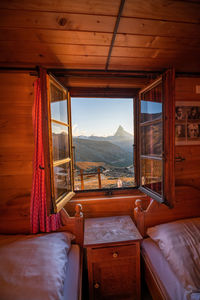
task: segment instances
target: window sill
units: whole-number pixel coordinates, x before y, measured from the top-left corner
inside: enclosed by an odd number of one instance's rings
[[[133,189],[135,190],[130,190],[122,193],[118,193],[114,195],[109,196],[101,193],[93,193],[85,195],[85,194],[80,195],[80,194],[76,195],[66,204],[65,208],[70,215],[74,215],[75,207],[78,203],[82,205],[83,214],[85,218],[91,218],[102,217],[120,215],[129,215],[133,217],[133,215],[135,204],[136,199],[142,199],[143,207],[145,210],[149,203],[149,197],[144,194],[137,189]]]

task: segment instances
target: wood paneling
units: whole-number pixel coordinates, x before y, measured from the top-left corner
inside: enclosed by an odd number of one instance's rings
[[[200,85],[200,77],[188,77],[184,78],[180,77],[176,79],[175,91],[176,101],[187,101],[185,102],[192,101],[200,101],[200,94],[197,94],[196,91],[196,85]]]
[[[0,45],[1,53],[4,54],[8,52],[7,48],[11,49],[15,49],[10,51],[13,52],[17,52],[22,54],[22,53],[26,54],[28,52],[32,54],[34,53],[38,53],[38,55],[42,52],[45,56],[49,54],[49,48],[51,48],[51,53],[55,55],[72,55],[77,56],[84,55],[107,56],[109,48],[108,46],[101,46],[97,47],[93,45],[82,45],[60,44],[58,43],[52,44],[36,42],[31,42],[27,43],[24,41],[19,42],[15,41],[0,41]]]
[[[72,87],[81,87],[88,88],[86,87],[95,88],[121,88],[125,89],[130,88],[142,88],[148,84],[149,80],[150,79],[144,78],[128,78],[124,77],[114,78],[99,78],[94,76],[94,78],[90,76],[91,77],[75,77],[71,77],[63,78],[59,78],[59,79],[63,84],[69,88]]]
[[[83,32],[77,31],[65,31],[53,30],[31,29],[24,29],[8,28],[10,29],[5,28],[0,30],[0,41],[34,42],[47,43],[71,44],[76,45],[76,44],[83,45],[105,45],[109,46],[112,38],[112,34],[110,33]],[[51,53],[51,46],[48,51]]]
[[[115,46],[120,47],[141,47],[157,49],[165,49],[180,50],[184,50],[189,49],[191,50],[195,48],[199,49],[200,47],[200,43],[199,39],[191,39],[183,37],[179,38],[175,37],[166,37],[141,35],[125,34],[117,34],[115,42]]]
[[[157,58],[143,57],[137,58],[131,57],[133,58],[127,57],[111,57],[109,68],[109,69],[114,70],[139,70],[154,71],[152,70],[159,71],[164,70],[165,68],[169,69],[170,68],[175,67],[175,69],[181,72],[198,72],[200,68],[200,61],[195,59],[195,57],[192,57],[190,61],[185,59],[185,63],[183,65],[183,58],[177,56],[177,57],[172,60],[173,59],[163,58]]]
[[[114,29],[120,5],[120,0],[115,1],[95,0],[78,0],[73,2],[68,0],[46,0],[42,1],[36,0],[21,1],[17,0],[10,1],[2,0],[0,4],[0,42],[1,66],[29,66],[42,65],[46,67],[84,69],[105,69]],[[114,48],[111,52],[111,58],[108,69],[121,70],[159,70],[174,67],[179,71],[192,72],[198,72],[200,67],[200,58],[199,54],[200,44],[199,3],[194,1],[144,0],[126,0],[114,42]]]
[[[107,32],[113,32],[115,23],[115,17],[104,16],[84,14],[74,14],[51,12],[26,11],[26,12],[18,10],[6,10],[0,9],[0,13],[1,17],[0,22],[0,28],[8,27],[12,28],[25,28],[42,29],[63,30],[84,31]]]
[[[194,186],[198,188],[200,187],[200,155],[199,157],[200,149],[200,145],[180,145],[182,146],[177,145],[175,148],[175,157],[179,156],[186,159],[184,161],[178,162],[178,160],[175,164],[175,179],[176,185],[189,185]],[[200,78],[180,78],[182,77],[176,79],[175,92],[175,101],[184,101],[193,103],[199,101],[200,106],[200,94],[196,94],[196,85],[200,85]]]
[[[86,14],[112,15],[116,16],[117,15],[120,3],[120,0],[79,0],[73,1],[59,0],[59,4],[57,0],[42,0],[44,1],[36,0],[28,0],[24,2],[20,0],[14,0],[9,2],[6,0],[2,0],[0,3],[0,8],[19,9],[23,10],[26,8],[27,10],[46,11],[66,12]]]
[[[173,21],[174,20],[182,22],[188,22],[195,23],[199,24],[199,0],[197,0],[197,3],[194,3],[194,1],[187,1],[171,0],[173,1],[165,0],[147,0],[149,1],[141,0],[126,0],[124,9],[123,16],[132,17],[145,18],[161,20],[169,20]]]
[[[29,232],[30,226],[30,216],[29,216],[32,179],[32,163],[34,146],[32,120],[33,88],[33,83],[35,79],[27,74],[20,74],[0,73],[0,112],[1,118],[0,125],[1,129],[0,138],[1,143],[0,150],[0,188],[1,192],[0,209],[0,232],[7,233],[17,233]]]
[[[46,67],[52,67],[75,68],[91,68],[104,69],[105,67],[106,60],[106,56],[88,56],[86,55],[82,56],[76,55],[78,56],[70,55],[55,55],[50,53],[46,54],[40,53],[41,54],[32,53],[28,53],[28,52],[23,54],[19,53],[13,51],[12,53],[5,53],[4,56],[1,52],[1,55],[0,62],[5,62],[14,63],[26,63],[29,65],[41,65],[41,64]]]
[[[200,30],[200,25],[198,24],[193,24],[174,22],[169,22],[161,20],[145,19],[126,18],[122,17],[120,23],[118,31],[118,33],[136,34],[141,35],[167,36],[168,37],[181,37],[198,38]]]

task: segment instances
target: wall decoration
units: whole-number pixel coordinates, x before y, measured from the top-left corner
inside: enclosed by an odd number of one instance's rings
[[[200,144],[200,103],[198,102],[176,102],[175,113],[175,144],[178,145],[187,145]]]

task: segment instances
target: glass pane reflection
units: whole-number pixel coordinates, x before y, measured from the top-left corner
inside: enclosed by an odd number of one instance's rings
[[[51,118],[55,120],[63,122],[68,124],[68,119],[67,106],[67,102],[66,95],[63,90],[52,83],[50,85],[50,89],[51,107]]]
[[[66,99],[64,100],[55,102],[51,102],[51,119],[52,119],[63,122],[64,123],[68,124],[67,106],[67,101]]]
[[[143,92],[142,95],[141,99],[155,102],[162,102],[162,84],[161,82],[156,86],[155,86],[149,90]]]
[[[162,195],[163,184],[162,179],[162,168],[163,168],[162,164],[162,160],[158,160],[147,158],[141,158],[141,182],[142,186],[152,190],[153,191],[160,195]]]
[[[162,154],[162,144],[163,146],[162,137],[162,124],[163,123],[159,122],[152,125],[145,126],[141,126],[141,154],[144,155],[150,155],[161,156]]]
[[[55,199],[56,199],[61,196],[70,192],[72,188],[71,183],[71,170],[70,163],[67,163],[54,167],[54,179],[55,195]]]
[[[57,87],[56,85],[51,82],[50,85],[50,90],[51,102],[52,102],[65,99],[66,98],[65,95],[64,91],[62,89]]]
[[[67,158],[69,157],[69,145],[68,128],[69,127],[58,124],[52,122],[52,133],[53,159],[55,161]]]
[[[143,101],[142,99],[141,104],[141,114],[140,121],[141,123],[149,121],[157,120],[158,119],[162,119],[162,103],[153,102],[149,101]]]

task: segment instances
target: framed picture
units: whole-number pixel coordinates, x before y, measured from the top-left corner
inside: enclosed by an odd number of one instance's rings
[[[176,102],[175,113],[175,144],[178,145],[187,145],[200,144],[200,103],[198,102]]]

